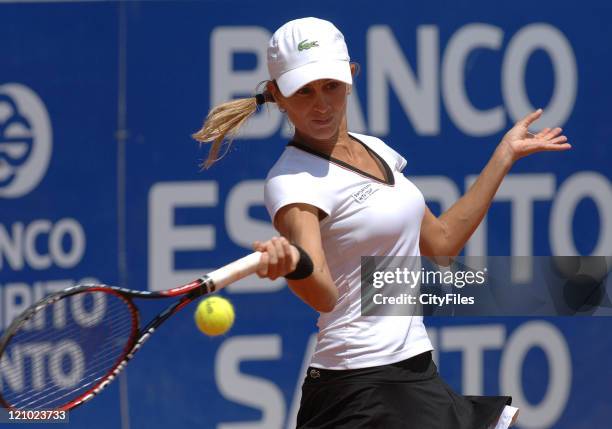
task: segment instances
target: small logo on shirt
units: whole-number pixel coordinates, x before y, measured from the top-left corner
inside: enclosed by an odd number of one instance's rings
[[[376,188],[371,184],[367,184],[361,188],[356,192],[352,194],[353,199],[357,202],[359,203],[363,203],[365,201],[372,195],[380,189]]]
[[[318,379],[320,377],[320,373],[319,371],[315,369],[311,369],[309,375],[310,373],[310,377],[314,379]]]

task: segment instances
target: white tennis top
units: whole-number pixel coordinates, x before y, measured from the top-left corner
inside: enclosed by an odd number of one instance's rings
[[[315,352],[310,366],[329,369],[352,369],[383,365],[400,361],[432,349],[421,316],[361,316],[360,268],[361,256],[384,256],[389,255],[418,256],[420,228],[425,206],[423,195],[402,173],[407,161],[378,138],[350,133],[353,138],[360,142],[381,160],[391,180],[385,183],[336,160],[332,160],[294,143],[289,145],[269,172],[265,187],[265,203],[272,219],[281,207],[294,203],[307,203],[328,214],[320,223],[322,242],[331,275],[339,292],[337,304],[332,312],[320,314],[317,324],[319,331]]]

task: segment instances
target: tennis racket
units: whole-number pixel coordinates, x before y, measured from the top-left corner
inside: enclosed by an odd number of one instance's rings
[[[255,252],[182,286],[160,292],[138,291],[104,285],[89,284],[77,285],[50,295],[27,309],[11,323],[0,339],[0,405],[10,410],[70,410],[93,398],[114,380],[144,343],[162,323],[198,297],[217,291],[234,282],[255,272],[261,256],[261,252]],[[139,327],[141,315],[134,299],[159,299],[177,297],[169,307],[152,319],[144,328]]]

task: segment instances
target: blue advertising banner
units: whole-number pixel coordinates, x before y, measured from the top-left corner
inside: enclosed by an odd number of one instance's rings
[[[171,2],[0,2],[0,297],[0,322],[3,330],[26,307],[50,292],[89,280],[150,291],[172,288],[250,252],[252,242],[276,235],[263,204],[263,182],[291,135],[292,127],[274,105],[267,105],[251,119],[222,160],[206,171],[198,166],[208,153],[191,138],[212,105],[255,93],[258,83],[267,79],[266,48],[272,32],[288,20],[309,15],[331,20],[344,33],[352,60],[361,64],[349,102],[349,130],[380,137],[409,161],[404,173],[419,187],[434,214],[444,212],[470,187],[507,129],[538,106],[545,110],[535,129],[560,125],[574,147],[569,152],[537,154],[518,161],[500,187],[488,214],[464,250],[465,261],[485,255],[612,255],[612,125],[606,107],[612,93],[611,5],[592,0],[578,8],[550,1],[501,4],[477,0],[468,2],[314,1],[303,4],[241,1]],[[236,321],[228,335],[210,339],[199,332],[193,320],[194,304],[173,317],[147,342],[121,377],[89,403],[71,412],[68,428],[294,428],[301,385],[316,338],[316,314],[291,293],[281,279],[273,282],[252,276],[221,292],[235,305]],[[463,394],[510,394],[521,411],[519,428],[604,428],[609,426],[612,365],[605,357],[612,352],[609,318],[431,318],[426,319],[440,372],[452,387]],[[528,263],[512,269],[512,282],[528,283],[534,274]],[[12,366],[0,365],[0,388],[5,389]],[[148,302],[151,315],[164,306]]]
[[[117,172],[114,134],[117,114],[117,4],[0,4],[0,37],[3,41],[0,65],[0,319],[3,329],[23,310],[49,293],[83,282],[117,282]],[[82,417],[73,419],[77,426],[95,425],[101,415],[83,413]],[[100,407],[112,409],[117,402],[117,393],[110,391],[110,395],[100,398]],[[54,355],[56,349],[32,348],[31,359]],[[110,426],[119,426],[120,415],[108,412],[107,421]],[[8,380],[5,372],[2,381],[6,389]],[[6,372],[16,368],[3,367]]]

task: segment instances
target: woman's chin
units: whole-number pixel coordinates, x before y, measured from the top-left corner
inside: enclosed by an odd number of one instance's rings
[[[310,127],[309,134],[310,137],[316,140],[328,140],[336,136],[338,132],[338,128],[331,124],[324,126],[316,126]]]

